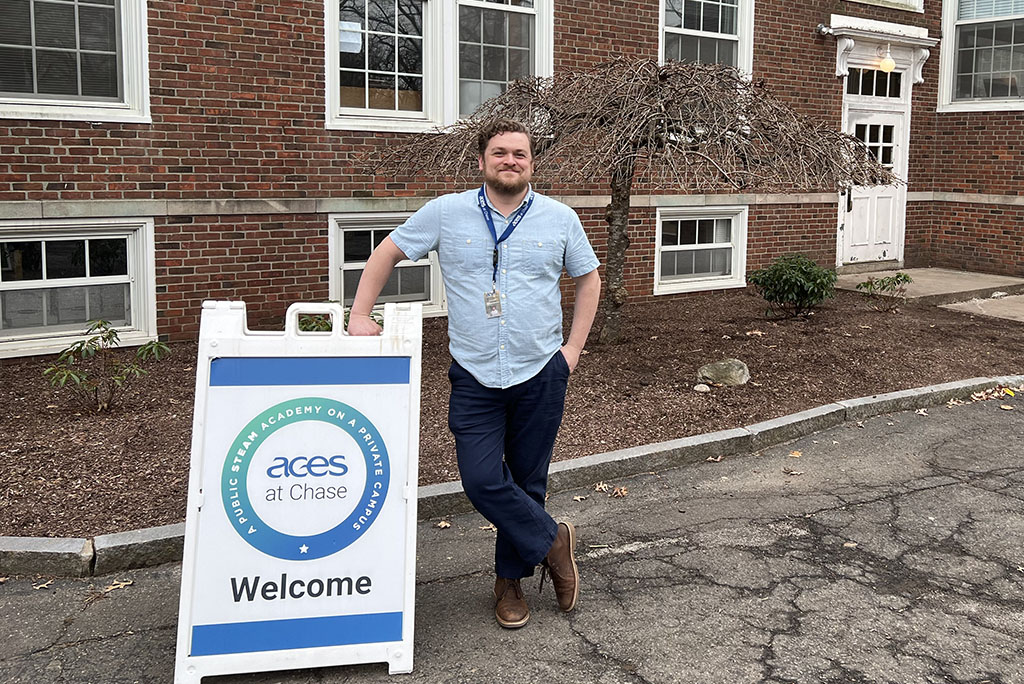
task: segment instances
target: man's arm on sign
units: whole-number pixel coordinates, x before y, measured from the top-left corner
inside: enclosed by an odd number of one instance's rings
[[[381,328],[369,315],[380,293],[397,263],[407,258],[388,235],[372,253],[365,266],[360,278],[356,294],[350,311],[347,331],[350,335],[365,336],[381,334]]]
[[[567,362],[571,372],[575,370],[581,353],[593,323],[600,299],[601,281],[598,270],[594,270],[573,279],[575,284],[575,295],[574,312],[568,340],[561,350]]]

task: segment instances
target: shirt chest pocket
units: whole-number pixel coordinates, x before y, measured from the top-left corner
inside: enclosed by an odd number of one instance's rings
[[[563,248],[554,240],[549,241],[535,240],[522,240],[514,254],[518,257],[518,269],[527,274],[535,276],[549,275],[557,278],[561,274],[564,258]]]
[[[483,240],[473,239],[467,239],[460,241],[454,240],[447,244],[442,246],[441,256],[442,260],[442,265],[452,268],[462,273],[477,273],[486,272],[490,274],[493,267],[493,246]]]

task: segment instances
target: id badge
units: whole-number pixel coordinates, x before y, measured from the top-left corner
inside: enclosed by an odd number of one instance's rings
[[[484,294],[485,309],[487,318],[493,318],[500,317],[502,313],[499,291],[492,289],[491,291]]]

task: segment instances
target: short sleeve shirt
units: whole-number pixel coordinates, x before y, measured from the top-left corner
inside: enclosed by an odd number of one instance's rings
[[[437,249],[447,300],[451,356],[484,386],[503,389],[523,382],[537,374],[563,344],[560,279],[563,269],[573,278],[592,272],[599,264],[575,210],[557,201],[529,191],[519,212],[533,193],[533,203],[512,234],[498,246],[499,258],[495,281],[502,310],[501,317],[488,318],[483,297],[492,290],[494,242],[477,202],[478,190],[446,195],[431,201],[390,234],[392,241],[410,259],[417,260]],[[505,218],[487,201],[498,237],[516,212]]]

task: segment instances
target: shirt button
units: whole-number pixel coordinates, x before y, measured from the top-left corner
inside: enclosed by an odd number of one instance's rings
[[[543,245],[543,243],[542,242],[538,242],[538,247],[542,247]]]
[[[506,273],[506,269],[502,269],[502,273],[504,274]]]
[[[500,349],[503,350],[505,349],[505,345],[500,345]]]
[[[505,325],[506,323],[504,319],[503,319],[500,321],[501,325]]]
[[[508,245],[506,244],[504,244],[502,245],[503,249],[507,249]]]
[[[501,293],[501,298],[505,298],[506,296],[506,294],[505,293]]]
[[[467,239],[466,242],[467,244],[471,244],[471,239]]]

